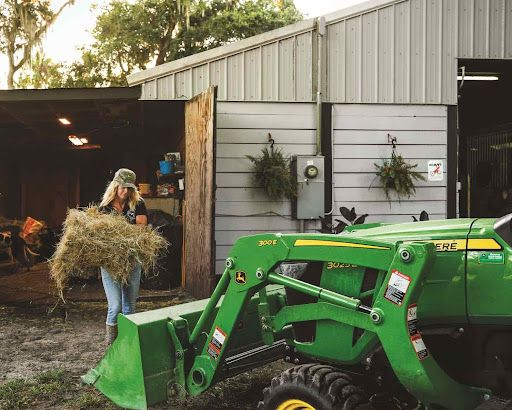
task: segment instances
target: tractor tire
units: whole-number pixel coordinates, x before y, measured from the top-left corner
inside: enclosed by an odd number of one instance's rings
[[[328,365],[306,364],[285,370],[281,375],[272,379],[271,386],[263,390],[263,401],[259,401],[257,409],[262,410],[369,410],[373,409],[366,395],[362,389],[354,384],[349,376]]]

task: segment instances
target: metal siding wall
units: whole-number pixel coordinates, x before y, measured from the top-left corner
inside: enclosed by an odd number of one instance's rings
[[[327,22],[326,51],[327,88],[325,101],[334,103],[398,103],[421,104],[457,104],[457,58],[512,58],[512,0],[396,0],[390,4],[355,15]],[[314,29],[266,43],[257,44],[251,49],[240,51],[211,62],[205,61],[185,70],[170,73],[146,82],[142,90],[142,99],[188,98],[212,84],[219,85],[218,99],[235,101],[256,100],[293,102],[298,101],[314,101],[315,75],[313,58],[316,36]]]
[[[346,62],[345,66],[346,72],[345,78],[346,82],[345,88],[346,92],[346,96],[345,100],[348,102],[360,102],[361,98],[361,43],[362,37],[361,22],[362,18],[360,16],[346,21]]]
[[[378,96],[376,100],[383,103],[392,103],[394,99],[394,47],[395,43],[394,32],[394,7],[387,7],[378,11],[378,63],[376,68],[378,83]]]
[[[226,71],[226,59],[221,59],[213,61],[209,64],[210,70],[209,78],[210,80],[210,85],[214,85],[218,86],[217,93],[217,98],[221,100],[226,98],[226,83],[225,79]]]
[[[228,78],[227,89],[227,99],[232,101],[243,100],[244,98],[244,54],[236,54],[227,58],[227,74]]]
[[[499,59],[504,58],[504,38],[505,32],[503,29],[506,15],[505,10],[505,0],[491,0],[489,7],[489,25],[490,29],[489,38],[489,58]]]
[[[258,48],[247,51],[244,54],[244,83],[245,89],[244,93],[245,100],[260,100],[261,98],[261,48]]]
[[[278,100],[278,94],[278,43],[272,43],[262,47],[262,100]]]
[[[489,0],[475,0],[474,9],[474,46],[473,57],[478,58],[487,58],[489,54],[489,36]]]
[[[270,132],[278,148],[282,148],[286,154],[298,154],[315,155],[315,104],[306,103],[218,102],[217,107],[216,186],[216,258],[217,274],[222,273],[224,260],[236,239],[241,236],[263,232],[297,232],[299,228],[298,221],[291,219],[291,206],[289,200],[271,201],[263,194],[261,188],[254,187],[252,182],[251,163],[245,155],[257,155],[263,147],[268,146],[268,133]],[[313,232],[319,227],[317,222],[309,222],[306,231]]]
[[[441,26],[442,15],[441,0],[427,0],[426,5],[426,65],[425,94],[426,98],[425,102],[431,104],[437,104],[441,103],[441,54],[442,24]]]
[[[313,66],[312,57],[312,33],[308,32],[295,37],[296,46],[295,59],[294,63],[296,76],[295,83],[295,101],[312,101],[312,84],[313,80],[312,71]]]
[[[191,98],[192,96],[188,91],[190,87],[188,86],[191,82],[191,74],[189,69],[185,71],[177,72],[175,75],[175,98]]]
[[[377,24],[378,20],[378,12],[374,12],[363,15],[362,20],[362,45],[361,82],[361,102],[373,102],[377,97],[377,81],[376,77],[378,60],[377,46],[378,38]]]
[[[400,103],[404,103],[410,100],[410,2],[404,2],[399,4],[395,8],[394,26],[395,32],[394,37],[395,41],[394,50],[394,77],[393,81],[395,102]],[[385,97],[379,92],[379,96],[382,100]]]
[[[278,67],[278,100],[283,101],[293,101],[295,98],[295,80],[296,76],[295,69],[295,40],[294,37],[280,41],[278,47],[278,56],[279,60]]]
[[[447,121],[447,110],[445,106],[425,105],[368,105],[334,104],[333,109],[333,150],[334,216],[339,216],[339,206],[355,207],[357,213],[369,213],[368,222],[401,222],[412,221],[411,215],[418,215],[423,210],[428,211],[432,219],[443,219],[446,215],[446,173],[444,180],[440,182],[419,181],[416,195],[409,199],[395,200],[388,202],[375,179],[375,163],[391,155],[391,149],[386,136],[390,134],[398,139],[398,152],[411,162],[418,164],[418,170],[426,176],[428,159],[443,159],[446,167]]]
[[[200,93],[205,90],[208,86],[209,80],[209,69],[208,64],[204,64],[199,66],[192,69],[192,97]]]
[[[340,21],[342,22],[327,26],[327,39],[328,45],[327,49],[328,75],[328,101],[334,101],[345,102],[345,85],[346,81],[345,76],[346,72],[345,65],[345,57],[346,53],[345,46],[346,42],[345,29],[346,24],[345,21]]]
[[[411,89],[410,100],[411,103],[425,103],[425,44],[426,40],[425,27],[425,21],[424,21],[426,5],[425,0],[411,0],[411,29],[410,33],[411,39],[411,70],[410,85]]]
[[[441,79],[441,101],[446,103],[448,102],[452,102],[455,95],[457,95],[457,88],[456,75],[458,67],[457,66],[457,26],[452,22],[457,21],[457,4],[451,0],[443,0],[442,9],[443,16],[442,21],[442,43],[441,47],[443,51],[442,56]]]
[[[458,0],[459,7],[458,14],[458,57],[463,58],[471,58],[473,53],[473,44],[474,22],[474,0]]]
[[[512,58],[512,2],[509,0],[507,0],[505,4],[506,8],[505,13],[505,17],[504,21],[505,27],[505,40],[504,45],[505,49],[504,53],[506,58]]]

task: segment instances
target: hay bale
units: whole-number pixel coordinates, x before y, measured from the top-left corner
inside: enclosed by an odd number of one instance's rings
[[[158,258],[166,252],[169,243],[153,229],[148,226],[129,224],[123,216],[111,214],[103,214],[95,207],[89,207],[84,210],[70,209],[63,226],[63,234],[50,261],[51,276],[61,294],[70,277],[86,278],[96,275],[98,268],[103,267],[110,273],[115,280],[121,283],[127,283],[129,276],[137,260],[141,265],[144,273],[156,271]]]

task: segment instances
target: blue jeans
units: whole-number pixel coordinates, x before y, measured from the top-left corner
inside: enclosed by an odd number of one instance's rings
[[[113,279],[109,273],[103,268],[101,268],[101,276],[108,303],[108,308],[106,324],[111,325],[117,325],[117,315],[122,312],[125,315],[130,314],[135,312],[135,306],[139,291],[141,272],[141,266],[138,262],[130,275],[128,285],[123,285]]]

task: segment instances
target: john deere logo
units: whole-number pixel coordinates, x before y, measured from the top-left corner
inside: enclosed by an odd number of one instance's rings
[[[246,273],[242,271],[237,271],[235,275],[235,279],[236,283],[241,284],[246,284]]]

